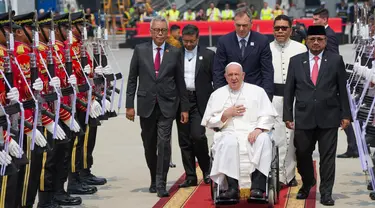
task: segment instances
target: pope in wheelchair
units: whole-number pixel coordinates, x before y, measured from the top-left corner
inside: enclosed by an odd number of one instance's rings
[[[217,198],[222,200],[239,199],[239,188],[250,188],[250,194],[248,201],[255,198],[264,199],[266,196],[268,179],[273,159],[273,143],[271,139],[270,132],[273,127],[277,113],[263,88],[257,86],[252,84],[244,83],[244,73],[241,65],[235,62],[227,64],[225,71],[225,77],[228,85],[220,88],[213,92],[208,102],[206,110],[201,124],[206,127],[215,130],[214,138],[214,142],[211,149],[213,159],[210,176],[213,182],[218,188]]]

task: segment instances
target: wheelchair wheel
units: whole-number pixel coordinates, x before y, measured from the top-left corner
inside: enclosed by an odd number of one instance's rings
[[[278,204],[279,200],[279,198],[281,187],[279,181],[279,150],[277,146],[276,145],[275,152],[276,150],[275,157],[275,172],[274,183],[275,197],[275,204]]]
[[[276,196],[275,198],[275,194],[274,190],[276,190],[271,188],[269,189],[268,198],[268,208],[274,208],[275,200]]]

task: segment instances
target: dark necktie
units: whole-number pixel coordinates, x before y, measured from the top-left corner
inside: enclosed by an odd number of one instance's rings
[[[246,40],[244,39],[242,39],[240,40],[241,46],[240,50],[241,48],[241,52],[242,58],[244,57],[246,45]]]
[[[159,69],[160,68],[161,56],[160,52],[161,48],[157,48],[157,51],[154,62],[154,66],[156,75],[156,79],[158,77]]]

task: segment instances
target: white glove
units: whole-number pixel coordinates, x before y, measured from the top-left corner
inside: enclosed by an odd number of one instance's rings
[[[3,150],[3,151],[0,152],[0,165],[9,165],[11,163],[12,159],[10,155]]]
[[[97,66],[94,70],[95,73],[99,75],[102,75],[103,73],[103,67],[101,66]]]
[[[369,69],[367,66],[366,69],[364,76],[367,80],[371,80],[373,72],[372,73],[372,69]]]
[[[60,88],[61,84],[60,83],[60,79],[59,78],[55,76],[56,77],[53,77],[49,83],[51,87],[52,86],[58,88]]]
[[[19,99],[19,92],[17,88],[13,87],[14,88],[11,88],[7,94],[7,99],[11,100],[12,101],[18,101]]]
[[[98,103],[95,99],[91,104],[90,115],[90,117],[95,118],[96,118],[101,115],[101,107],[99,103],[99,101]]]
[[[110,112],[110,110],[111,102],[106,99],[105,100],[105,110],[106,112]]]
[[[113,72],[112,69],[110,65],[108,65],[103,68],[103,73],[107,75],[110,74],[114,73]]]
[[[36,128],[35,139],[35,144],[39,146],[40,147],[45,147],[47,143],[47,141],[40,131],[37,129]],[[26,135],[31,138],[32,138],[32,130],[30,133],[29,131]]]
[[[80,131],[80,127],[76,120],[74,118],[73,122],[73,126],[72,124],[71,130],[75,132],[79,132]],[[68,120],[63,121],[69,128],[72,120],[72,118],[71,116]]]
[[[72,85],[76,85],[77,84],[77,80],[75,76],[76,75],[71,75],[68,79],[68,83]]]
[[[57,126],[56,131],[56,135],[57,139],[62,140],[64,140],[66,136],[66,135],[62,128],[58,125]],[[51,122],[51,123],[45,126],[45,127],[47,130],[48,131],[53,134],[55,122]]]
[[[357,72],[360,66],[360,63],[359,62],[355,62],[353,66],[353,70],[356,72]]]
[[[91,73],[91,68],[89,64],[87,64],[84,68],[84,70],[83,68],[84,73],[89,74]]]
[[[19,156],[23,154],[23,151],[17,143],[12,139],[11,139],[8,145],[8,150],[10,154],[11,155],[15,157],[19,158]]]
[[[33,86],[32,86],[34,90],[39,91],[41,91],[43,88],[43,81],[39,78],[37,78],[33,84]]]

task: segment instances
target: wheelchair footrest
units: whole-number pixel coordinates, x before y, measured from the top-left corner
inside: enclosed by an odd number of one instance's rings
[[[215,200],[215,204],[218,205],[231,205],[238,204],[240,201],[240,199],[222,199],[218,198]]]
[[[251,197],[246,201],[249,203],[260,204],[264,204],[268,203],[268,198],[265,197],[261,198],[257,198]]]

